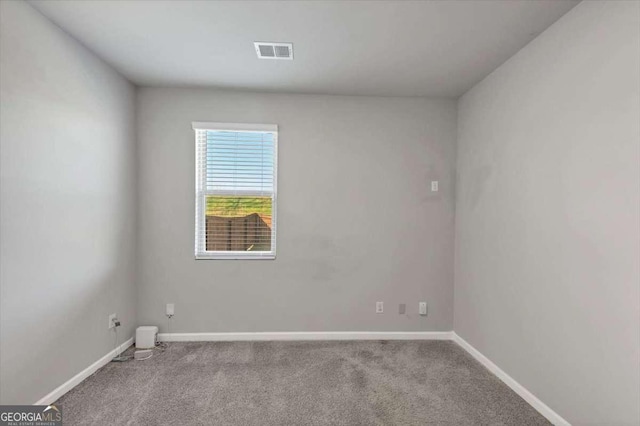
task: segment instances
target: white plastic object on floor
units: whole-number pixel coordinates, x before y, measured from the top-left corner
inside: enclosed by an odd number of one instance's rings
[[[136,337],[135,341],[136,349],[153,349],[155,346],[157,341],[158,327],[156,326],[141,326],[136,329]]]
[[[136,361],[145,360],[149,358],[153,355],[153,350],[151,349],[145,349],[141,350],[136,350],[134,353],[134,358]]]

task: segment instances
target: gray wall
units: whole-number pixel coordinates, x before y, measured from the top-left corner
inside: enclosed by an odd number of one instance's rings
[[[0,1],[0,84],[1,196],[0,355],[0,404],[33,403],[107,353],[114,346],[114,334],[107,330],[107,314],[117,312],[122,320],[121,341],[131,336],[135,322],[134,256],[135,194],[135,96],[133,86],[24,2]]]
[[[139,317],[142,324],[160,324],[163,332],[168,330],[164,304],[174,301],[176,312],[171,332],[341,331],[389,331],[452,330],[453,313],[453,191],[456,121],[455,102],[450,100],[264,94],[191,89],[142,88],[139,92],[138,106],[139,176]],[[278,253],[274,261],[246,261],[194,260],[194,136],[191,121],[279,124]],[[429,301],[429,317],[418,317],[418,301]],[[441,192],[430,193],[430,180],[440,179]],[[375,301],[385,301],[385,314],[375,314]],[[407,303],[407,315],[398,315],[398,303]]]
[[[639,424],[640,294],[640,119],[639,98],[640,2],[583,2],[464,96],[459,101],[458,179],[456,212],[455,331],[572,424]]]

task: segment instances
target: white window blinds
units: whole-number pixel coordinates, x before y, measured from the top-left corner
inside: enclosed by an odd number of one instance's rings
[[[277,181],[277,126],[272,125],[211,123],[193,122],[196,142],[196,203],[195,254],[197,259],[274,259],[276,252],[276,203]]]

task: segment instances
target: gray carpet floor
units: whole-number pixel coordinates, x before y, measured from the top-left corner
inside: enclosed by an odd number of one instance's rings
[[[242,342],[170,343],[164,352],[157,351],[149,360],[107,364],[55,403],[63,407],[64,425],[381,425],[548,425],[548,421],[455,343],[447,341],[358,341],[354,342]]]

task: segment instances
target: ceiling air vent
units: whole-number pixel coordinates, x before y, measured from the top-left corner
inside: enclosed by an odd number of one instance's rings
[[[263,59],[272,59],[293,60],[293,47],[292,43],[285,43],[263,42],[255,42],[254,44],[255,48],[258,58]]]

